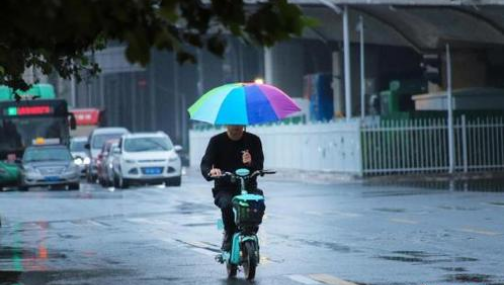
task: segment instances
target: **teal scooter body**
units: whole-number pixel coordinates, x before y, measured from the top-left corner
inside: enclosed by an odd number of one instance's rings
[[[264,212],[264,196],[255,194],[249,194],[245,186],[245,180],[260,175],[275,173],[271,171],[256,171],[251,176],[249,170],[245,169],[238,169],[235,174],[227,173],[225,174],[239,179],[241,183],[241,194],[232,198],[233,207],[233,211],[235,215],[235,221],[238,227],[238,232],[233,235],[231,251],[224,251],[217,256],[217,260],[226,264],[229,279],[237,276],[238,267],[242,266],[247,280],[252,281],[255,277],[256,268],[260,261],[259,248],[259,240],[256,234]]]

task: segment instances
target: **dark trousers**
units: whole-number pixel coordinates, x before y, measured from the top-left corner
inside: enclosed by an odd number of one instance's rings
[[[214,188],[214,204],[221,209],[223,224],[224,222],[224,228],[227,234],[231,235],[237,232],[237,227],[235,223],[235,219],[233,210],[232,205],[232,198],[237,195],[239,195],[239,193],[232,191],[221,190],[216,192]],[[250,194],[264,195],[262,189],[256,189],[253,191],[249,191]]]

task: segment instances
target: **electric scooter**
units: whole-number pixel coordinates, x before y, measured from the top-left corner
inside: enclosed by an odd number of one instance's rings
[[[221,177],[229,176],[232,179],[239,179],[241,194],[233,197],[232,201],[235,220],[238,230],[233,236],[231,250],[229,251],[222,251],[215,259],[221,263],[226,264],[228,278],[234,278],[237,274],[238,268],[242,265],[246,280],[253,281],[256,273],[256,268],[260,261],[260,253],[259,240],[257,234],[258,229],[265,211],[264,196],[249,193],[246,188],[246,181],[259,175],[272,174],[276,173],[275,171],[259,170],[252,173],[247,169],[238,169],[235,173],[225,172]]]

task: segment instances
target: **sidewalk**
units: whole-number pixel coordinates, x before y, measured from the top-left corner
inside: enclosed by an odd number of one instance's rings
[[[448,183],[459,183],[479,181],[503,181],[504,186],[504,172],[480,172],[458,173],[453,174],[443,173],[406,174],[401,174],[374,176],[361,176],[349,174],[325,171],[308,171],[289,169],[275,169],[276,174],[265,176],[263,179],[267,181],[276,181],[297,182],[321,184],[356,183],[388,184],[389,183],[417,183],[421,182]],[[186,167],[186,175],[200,175],[198,167]]]
[[[284,169],[273,169],[277,173],[273,175],[267,175],[261,180],[270,181],[300,182],[320,184],[321,183],[325,184],[359,182],[363,180],[355,175],[331,172],[305,171],[300,170]],[[194,166],[190,167],[185,167],[185,175],[191,176],[196,175],[201,175],[200,172],[199,167]]]

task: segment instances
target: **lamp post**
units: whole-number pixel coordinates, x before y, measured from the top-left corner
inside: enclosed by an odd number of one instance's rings
[[[454,138],[453,112],[452,84],[451,56],[449,44],[446,44],[446,55],[447,77],[447,97],[448,119],[448,129],[449,151],[449,172],[451,175],[454,171],[455,165]]]
[[[361,101],[361,118],[364,119],[365,115],[365,53],[364,32],[364,26],[363,17],[359,15],[359,22],[357,26],[357,30],[359,31],[360,35],[360,81]]]

